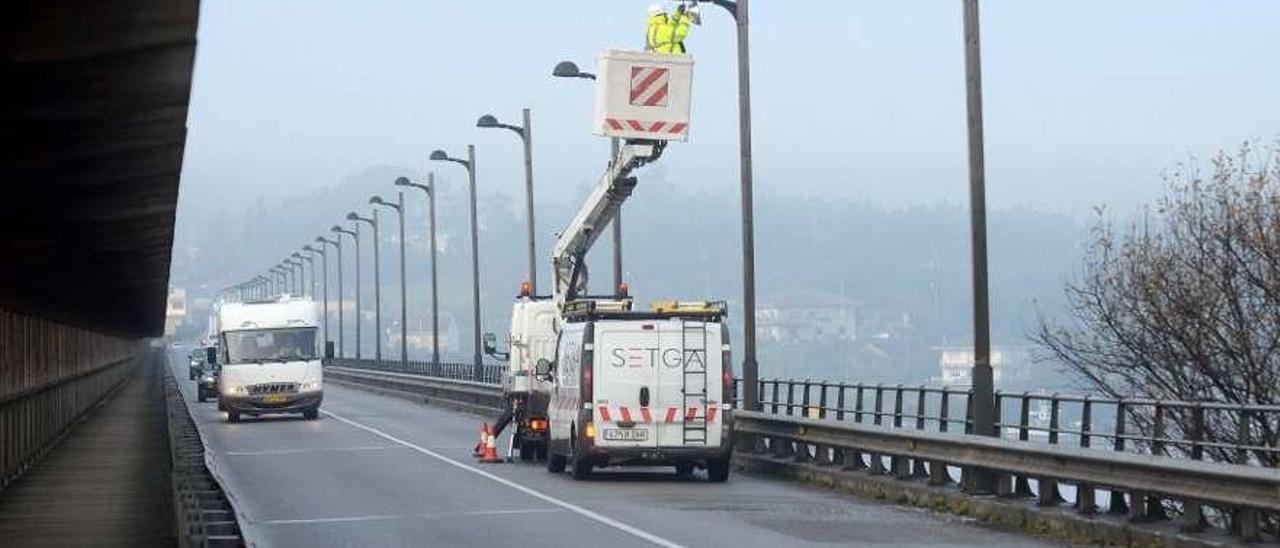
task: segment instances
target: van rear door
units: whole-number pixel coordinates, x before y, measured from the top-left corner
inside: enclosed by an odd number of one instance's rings
[[[661,322],[661,352],[658,370],[660,378],[659,382],[658,445],[662,447],[683,447],[718,446],[720,442],[721,408],[721,325],[698,320],[672,319]]]
[[[595,421],[599,430],[595,444],[602,447],[655,447],[659,441],[655,426],[656,414],[654,410],[660,392],[657,371],[660,366],[660,333],[657,321],[633,321],[599,321],[595,323],[595,355],[593,371],[595,408]]]

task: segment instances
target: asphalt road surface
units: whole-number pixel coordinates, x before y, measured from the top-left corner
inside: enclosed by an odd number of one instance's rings
[[[298,414],[252,418],[230,424],[214,403],[197,403],[184,360],[171,360],[192,414],[208,445],[224,487],[244,518],[246,537],[257,547],[363,546],[562,547],[573,546],[643,547],[716,546],[748,547],[861,546],[1031,546],[1048,545],[1034,539],[984,528],[964,519],[866,501],[797,483],[735,473],[726,484],[707,483],[704,472],[680,479],[670,467],[598,469],[590,481],[577,482],[566,474],[550,475],[542,463],[477,464],[471,456],[481,418],[365,391],[326,383],[320,420],[306,422]]]

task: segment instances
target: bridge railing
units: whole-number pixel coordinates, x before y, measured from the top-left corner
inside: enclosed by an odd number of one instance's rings
[[[333,366],[400,373],[452,380],[464,380],[496,385],[501,384],[504,365],[489,363],[482,364],[480,377],[476,379],[476,370],[473,363],[441,362],[437,365],[429,361],[417,361],[411,360],[406,363],[396,359],[384,359],[380,361],[372,359],[334,358],[326,362]]]
[[[1257,405],[1141,399],[1104,398],[1095,396],[996,391],[996,434],[1005,439],[1265,467],[1280,467],[1280,405]],[[762,379],[759,384],[762,411],[773,414],[830,419],[942,433],[973,433],[969,410],[970,390],[963,388],[849,383],[786,379]]]

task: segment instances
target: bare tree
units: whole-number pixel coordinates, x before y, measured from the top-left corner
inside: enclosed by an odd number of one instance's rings
[[[1088,384],[1111,397],[1166,399],[1251,405],[1280,404],[1280,167],[1275,148],[1258,155],[1246,143],[1235,157],[1220,153],[1212,163],[1212,173],[1203,177],[1193,162],[1178,166],[1167,176],[1168,194],[1134,221],[1118,226],[1101,211],[1085,254],[1082,279],[1067,286],[1068,314],[1066,321],[1042,321],[1033,338],[1050,356]],[[1198,416],[1191,409],[1172,409],[1166,418],[1171,424],[1170,437],[1194,432],[1201,420],[1205,440],[1275,448],[1278,430],[1276,413],[1230,411]],[[1211,445],[1202,448],[1207,459],[1277,465],[1275,450],[1237,452]],[[1134,411],[1131,416],[1139,429],[1153,429],[1150,413]],[[1189,446],[1170,444],[1161,450],[1186,453]]]

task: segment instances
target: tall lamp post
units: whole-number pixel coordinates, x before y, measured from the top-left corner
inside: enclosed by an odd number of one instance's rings
[[[337,357],[344,357],[343,350],[343,322],[342,305],[344,301],[342,255],[341,239],[340,235],[331,240],[323,237],[318,237],[314,240],[321,245],[319,251],[326,262],[325,272],[326,284],[326,319],[328,318],[327,305],[327,268],[326,245],[333,245],[336,249],[337,292],[338,308],[337,318],[338,326]],[[326,341],[329,341],[328,325],[326,320]]]
[[[614,291],[618,291],[623,282],[622,265],[622,213],[620,208],[611,223],[612,227],[613,265],[614,278],[613,283]],[[581,71],[577,65],[570,61],[562,61],[553,68],[552,75],[556,77],[596,80],[596,74]],[[620,145],[619,138],[613,137],[611,141],[610,163],[617,158]]]
[[[743,408],[750,410],[759,410],[758,367],[756,348],[753,194],[751,128],[750,79],[748,21],[748,0],[708,0],[729,12],[736,22],[739,100],[740,182],[742,227],[744,332],[743,369]]]
[[[373,208],[371,217],[362,217],[354,212],[349,212],[346,219],[358,224],[360,222],[368,223],[372,228],[373,232],[372,236],[374,269],[375,311],[375,359],[379,366],[382,362],[382,346],[380,284],[380,265],[378,219],[378,211]]]
[[[439,370],[439,346],[437,280],[436,259],[436,230],[435,207],[434,174],[429,172],[427,185],[412,183],[408,178],[400,177],[395,181],[395,185],[411,187],[422,190],[428,195],[429,205],[429,233],[431,281],[432,333],[432,372],[438,374]]]
[[[385,202],[380,196],[374,196],[369,199],[370,205],[388,207],[395,210],[398,218],[399,238],[400,282],[400,292],[401,316],[400,320],[401,334],[401,365],[406,371],[408,366],[407,343],[407,305],[406,282],[405,240],[404,231],[404,216],[405,212],[403,192],[399,192],[396,203]]]
[[[310,279],[306,275],[306,267],[303,267],[303,283],[304,281],[303,292],[304,296],[309,296],[314,298],[315,294],[316,275],[315,268],[314,256],[310,255],[303,255],[298,252],[291,254],[301,264],[305,259],[310,267]]]
[[[525,183],[527,232],[528,278],[530,285],[530,295],[537,295],[536,254],[536,239],[534,213],[533,186],[531,118],[530,109],[524,108],[522,112],[523,124],[519,126],[501,123],[494,116],[487,114],[480,117],[477,122],[477,127],[507,129],[520,136],[523,144],[523,154],[525,174]]]
[[[320,256],[322,277],[321,282],[323,321],[323,330],[324,350],[327,352],[330,340],[329,331],[328,285],[327,272],[327,251],[322,245],[317,249],[308,244],[303,246],[303,250],[308,252],[312,259],[317,252]],[[314,261],[313,264],[313,278],[314,276]]]
[[[306,271],[305,266],[298,253],[294,252],[285,261],[292,267],[296,267],[298,272],[295,277],[296,292],[300,296],[306,296],[306,285],[305,287]],[[299,258],[294,258],[296,256]]]
[[[979,7],[977,0],[963,0],[963,23],[964,27],[969,181],[970,186],[972,276],[974,336],[974,363],[971,374],[973,395],[971,401],[974,434],[984,436],[996,436],[993,374],[990,362],[989,310],[983,121],[981,81]],[[967,490],[977,493],[993,493],[996,489],[997,476],[988,470],[978,469],[971,476],[972,480]]]
[[[354,260],[355,282],[355,324],[354,322],[355,333],[356,359],[360,360],[362,355],[361,346],[360,312],[361,308],[360,281],[360,242],[358,226],[356,224],[356,230],[347,230],[338,225],[331,226],[331,232],[335,233],[340,244],[342,234],[350,235],[354,242],[355,257]],[[340,342],[343,336],[340,333]],[[342,313],[340,308],[340,318]]]
[[[467,160],[450,157],[444,150],[434,150],[428,159],[435,161],[446,161],[460,164],[467,169],[469,181],[470,205],[470,212],[473,282],[473,336],[474,350],[473,361],[476,381],[483,377],[481,341],[481,320],[478,249],[478,230],[476,196],[475,154],[473,145],[468,145]]]

